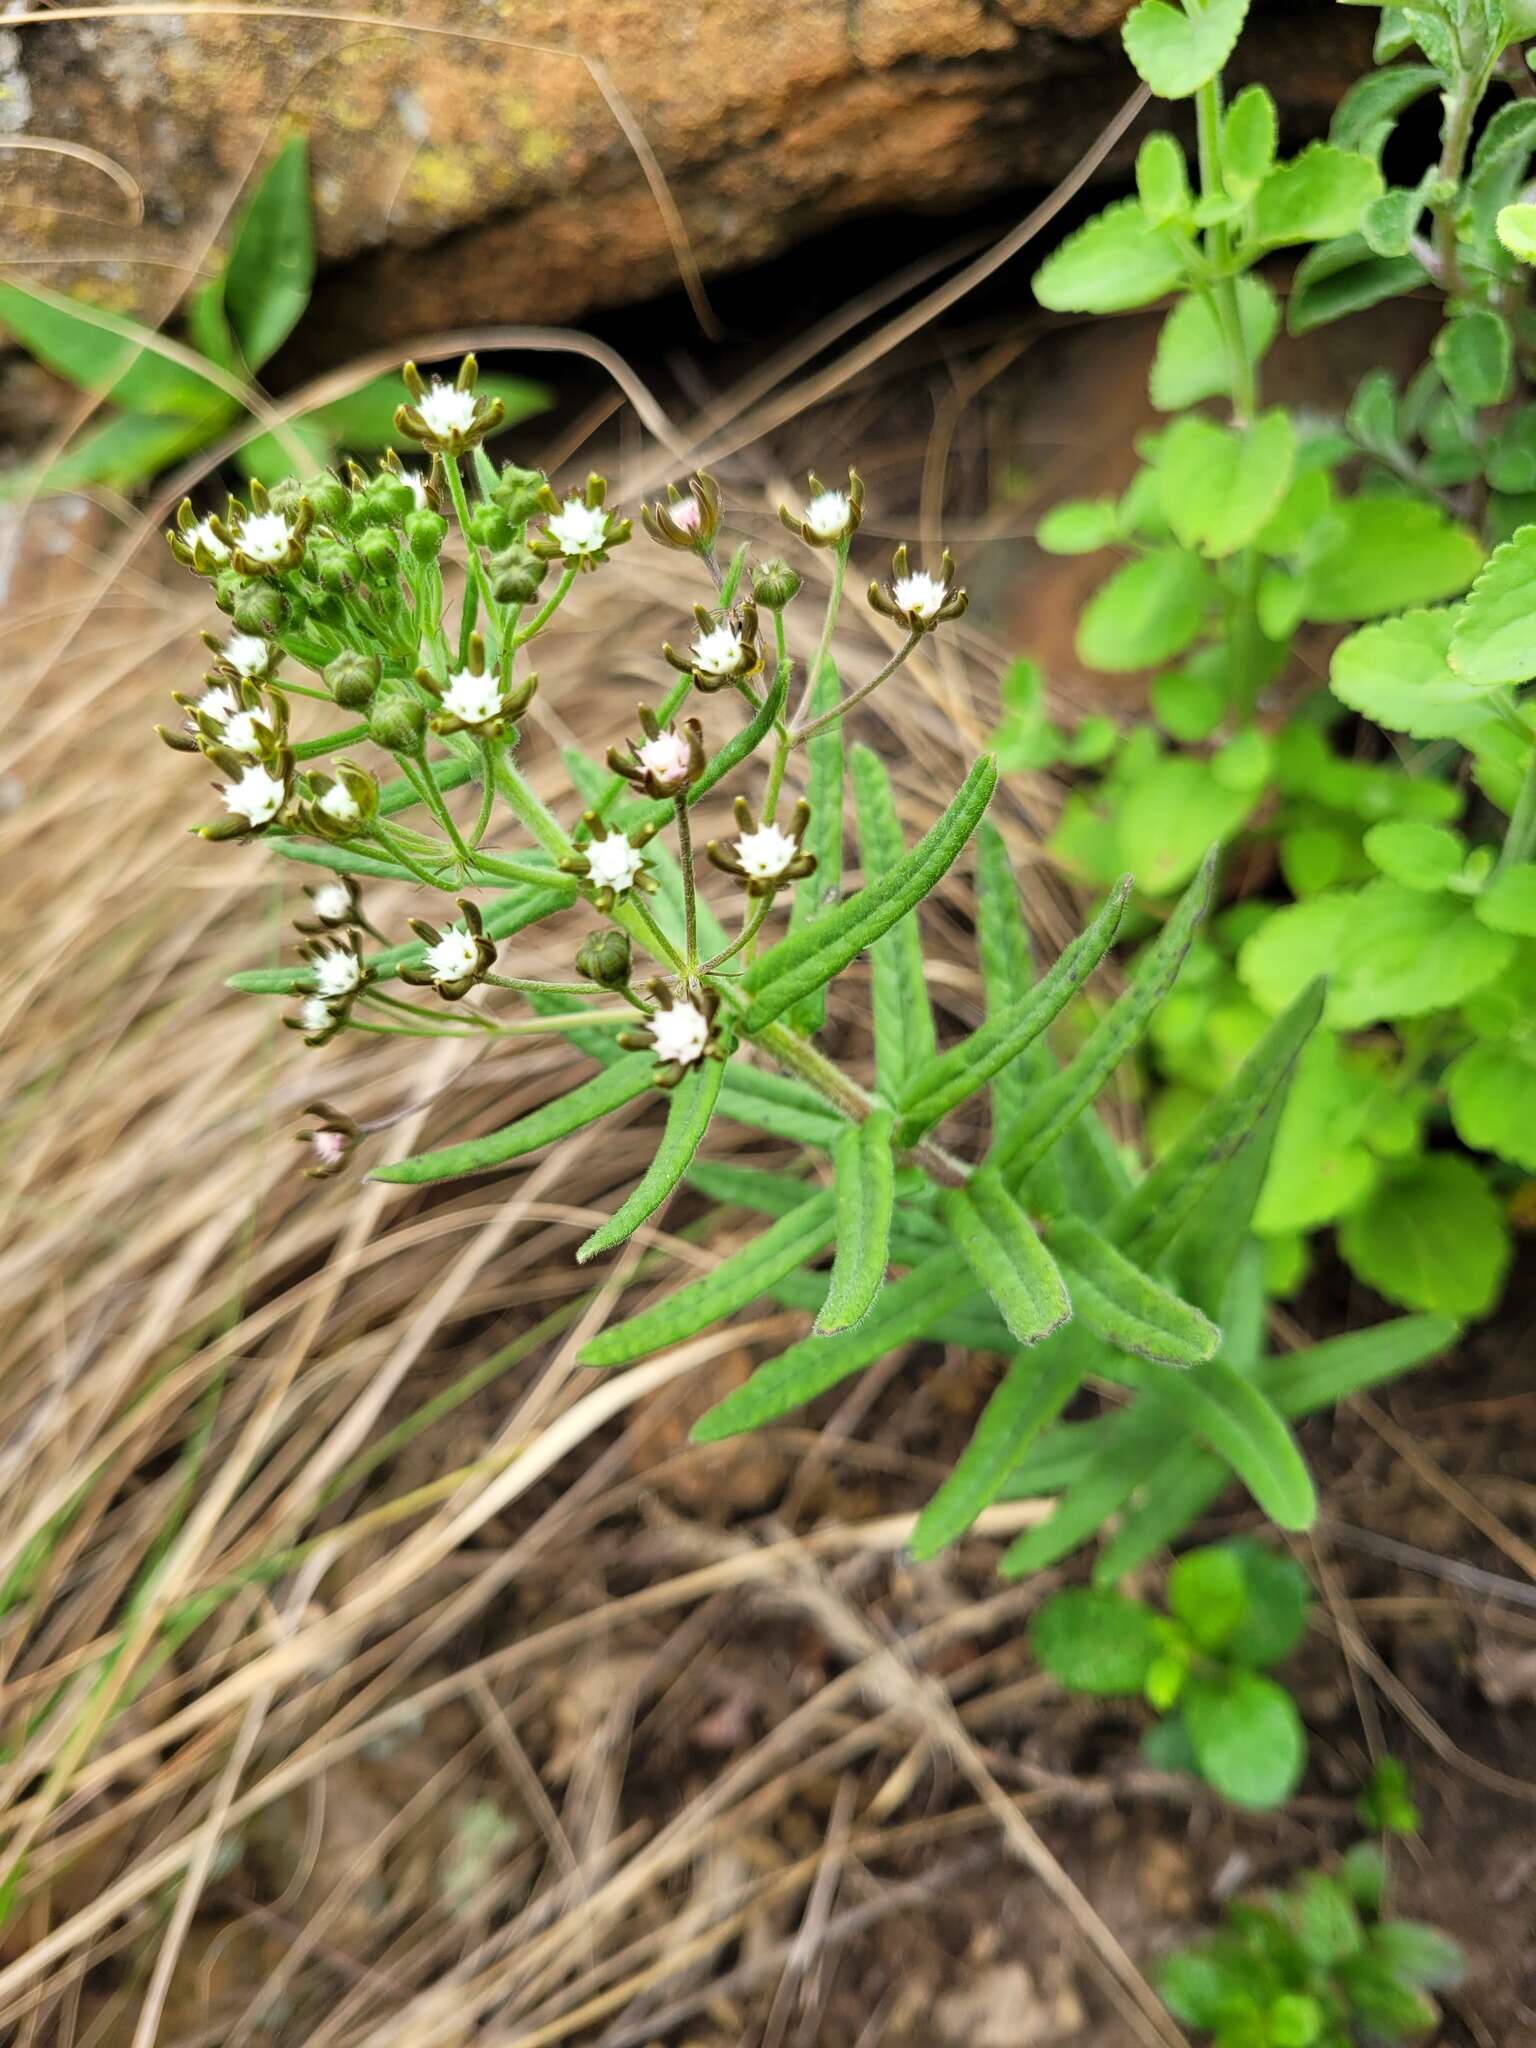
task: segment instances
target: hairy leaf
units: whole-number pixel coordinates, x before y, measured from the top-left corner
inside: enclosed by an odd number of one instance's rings
[[[1048,1232],[1050,1249],[1065,1274],[1074,1312],[1095,1335],[1118,1350],[1176,1367],[1189,1367],[1212,1357],[1221,1338],[1217,1327],[1198,1309],[1185,1302],[1137,1266],[1114,1245],[1074,1217],[1053,1219]]]
[[[892,1151],[893,1113],[877,1109],[861,1123],[847,1127],[834,1152],[836,1250],[828,1293],[816,1321],[817,1331],[830,1334],[855,1326],[870,1311],[882,1287],[888,1262],[895,1191],[895,1169]]]
[[[671,1090],[666,1125],[655,1154],[640,1183],[612,1217],[577,1248],[576,1258],[581,1264],[625,1241],[669,1196],[688,1169],[717,1104],[724,1073],[725,1061],[705,1058],[698,1061]]]
[[[899,1101],[913,1074],[935,1056],[935,1029],[927,992],[920,934],[915,913],[901,918],[870,949],[872,1006],[875,1040],[877,1088],[888,1101]],[[877,754],[864,745],[852,748],[852,779],[859,831],[862,869],[867,880],[891,873],[904,856],[905,848],[887,770]]]
[[[654,1058],[646,1052],[625,1057],[563,1095],[497,1131],[371,1171],[371,1179],[410,1186],[450,1179],[495,1168],[568,1136],[630,1102],[650,1088]]]
[[[1033,1344],[1063,1324],[1071,1313],[1071,1303],[1057,1267],[1037,1235],[1026,1213],[996,1174],[982,1168],[960,1188],[946,1189],[940,1197],[940,1210],[959,1250],[998,1308],[1011,1335],[1020,1343]]]

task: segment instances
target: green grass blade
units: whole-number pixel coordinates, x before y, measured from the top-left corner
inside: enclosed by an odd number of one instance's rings
[[[702,1417],[692,1430],[692,1442],[713,1442],[758,1428],[801,1406],[889,1352],[927,1336],[944,1316],[961,1304],[972,1289],[969,1275],[958,1271],[946,1251],[914,1269],[886,1290],[875,1309],[857,1328],[832,1336],[810,1336],[760,1367],[753,1376]]]
[[[943,816],[897,865],[798,933],[785,938],[750,968],[743,984],[753,999],[743,1025],[748,1034],[759,1030],[821,986],[921,901],[950,867],[979,822],[997,780],[996,760],[988,754],[979,760]]]
[[[1033,1344],[1063,1324],[1072,1312],[1069,1297],[1057,1267],[1021,1207],[996,1175],[983,1170],[972,1176],[963,1187],[944,1190],[939,1208],[957,1248],[995,1303],[1011,1335],[1021,1344]]]
[[[1075,1314],[1101,1339],[1120,1351],[1173,1367],[1191,1367],[1215,1356],[1221,1333],[1207,1317],[1143,1271],[1113,1245],[1075,1217],[1051,1222],[1049,1244],[1065,1275]]]
[[[871,991],[878,1092],[889,1102],[899,1101],[915,1074],[935,1058],[937,1040],[927,989],[920,934],[915,914],[901,917],[870,949]],[[877,754],[864,745],[852,748],[852,780],[859,835],[861,865],[866,881],[889,874],[903,860],[906,850],[888,772]]]
[[[582,1349],[578,1362],[591,1367],[619,1366],[687,1339],[722,1318],[733,1315],[825,1248],[834,1234],[834,1201],[831,1189],[813,1193],[732,1256],[661,1303],[603,1331]]]
[[[1001,1135],[993,1149],[993,1164],[1012,1181],[1028,1172],[1097,1095],[1121,1061],[1144,1036],[1154,1011],[1172,986],[1209,903],[1215,860],[1213,852],[1170,916],[1162,932],[1148,950],[1128,988],[1109,1009],[1069,1065],[1034,1093],[1023,1119]]]
[[[569,1135],[634,1100],[650,1086],[654,1059],[649,1053],[636,1053],[623,1058],[562,1096],[495,1132],[373,1170],[368,1177],[373,1180],[408,1185],[433,1183],[495,1168]]]
[[[805,796],[811,812],[803,844],[816,860],[816,869],[796,884],[788,925],[788,934],[796,935],[835,905],[841,895],[844,851],[844,746],[842,725],[839,721],[805,743],[808,760]],[[825,1019],[826,991],[820,987],[792,1009],[789,1020],[796,1029],[810,1036],[821,1029]],[[814,717],[832,709],[842,697],[838,668],[828,659],[816,679],[810,711]]]
[[[888,1110],[878,1110],[859,1125],[850,1125],[839,1141],[834,1154],[836,1251],[828,1293],[816,1322],[817,1332],[829,1335],[855,1326],[869,1312],[881,1289],[888,1263],[895,1192],[895,1165],[891,1145],[894,1117]]]
[[[1015,1355],[992,1395],[960,1460],[920,1515],[909,1548],[919,1562],[929,1558],[959,1538],[998,1497],[1009,1476],[1040,1432],[1056,1419],[1081,1382],[1084,1359],[1069,1327],[1036,1347]]]
[[[663,1204],[685,1174],[711,1120],[721,1090],[725,1061],[706,1058],[697,1062],[672,1089],[666,1124],[655,1154],[639,1184],[616,1213],[577,1249],[576,1260],[581,1264],[627,1240],[631,1233]],[[651,1061],[650,1053],[640,1056]]]
[[[1090,925],[1065,950],[1035,987],[942,1056],[929,1060],[912,1078],[902,1102],[899,1142],[910,1144],[960,1103],[1014,1063],[1033,1044],[1074,997],[1105,956],[1113,942],[1131,886],[1129,876],[1121,881]]]

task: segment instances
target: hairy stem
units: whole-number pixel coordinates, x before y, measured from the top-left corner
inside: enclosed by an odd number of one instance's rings
[[[906,662],[923,637],[921,630],[914,628],[905,642],[870,680],[808,725],[791,728],[790,747],[800,746],[843,719],[849,711],[875,691]]]

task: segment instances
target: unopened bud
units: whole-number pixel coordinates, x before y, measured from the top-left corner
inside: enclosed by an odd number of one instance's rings
[[[629,934],[616,928],[609,927],[591,933],[582,943],[576,955],[576,971],[581,977],[609,990],[618,990],[629,985],[632,969],[632,949]]]
[[[513,537],[513,523],[501,506],[493,502],[482,502],[471,511],[469,522],[469,538],[477,544],[492,549],[505,546]]]
[[[775,557],[755,567],[752,576],[752,588],[754,597],[758,604],[768,610],[781,611],[793,600],[802,586],[802,578],[785,559]]]
[[[435,560],[444,545],[448,529],[447,520],[442,516],[426,507],[408,513],[404,523],[407,543],[414,558],[422,563]]]
[[[395,697],[374,708],[370,721],[370,738],[383,749],[394,754],[413,756],[422,751],[428,713],[415,699]]]
[[[324,668],[323,680],[339,707],[355,710],[364,709],[370,705],[377,689],[381,671],[381,660],[377,654],[365,655],[354,650],[343,650]]]
[[[372,576],[388,576],[394,574],[398,566],[398,550],[395,536],[387,528],[374,526],[366,529],[359,537],[356,550],[365,568]]]
[[[292,607],[284,592],[270,583],[245,585],[235,600],[231,612],[234,624],[242,632],[272,639],[290,619]]]
[[[531,601],[547,573],[548,563],[519,542],[513,541],[492,557],[490,562],[493,594],[499,603],[520,605]]]
[[[547,484],[542,472],[520,468],[509,463],[503,469],[490,495],[514,527],[521,527],[540,508],[540,496]]]
[[[318,521],[335,529],[349,524],[352,508],[352,494],[340,480],[327,472],[312,479],[304,485],[303,494],[313,506]]]

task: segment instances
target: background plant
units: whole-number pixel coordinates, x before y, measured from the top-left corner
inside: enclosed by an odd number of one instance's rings
[[[1070,553],[1112,546],[1129,557],[1089,602],[1078,628],[1078,657],[1108,673],[1152,669],[1151,721],[1121,740],[1107,720],[1088,721],[1068,745],[1044,720],[1032,671],[1015,671],[1003,760],[1088,767],[1092,777],[1068,802],[1053,844],[1069,870],[1096,878],[1128,867],[1148,904],[1179,888],[1212,839],[1228,845],[1233,876],[1273,870],[1294,900],[1249,891],[1214,915],[1148,1037],[1158,1085],[1148,1116],[1153,1145],[1167,1146],[1308,979],[1330,974],[1324,1020],[1302,1058],[1255,1215],[1275,1288],[1300,1280],[1308,1235],[1329,1224],[1354,1271],[1404,1306],[1480,1315],[1495,1303],[1509,1260],[1505,1205],[1536,1162],[1521,1106],[1536,1104],[1529,1023],[1535,978],[1533,730],[1518,693],[1536,658],[1508,629],[1531,543],[1511,539],[1532,507],[1535,410],[1523,399],[1528,352],[1523,190],[1536,137],[1521,10],[1478,1],[1383,12],[1376,70],[1340,104],[1328,141],[1279,161],[1273,101],[1256,85],[1224,104],[1219,74],[1242,29],[1242,4],[1176,9],[1151,0],[1128,18],[1125,47],[1154,94],[1193,101],[1199,145],[1193,176],[1171,134],[1149,137],[1138,160],[1138,199],[1113,205],[1046,261],[1035,288],[1049,307],[1101,314],[1175,297],[1158,336],[1149,393],[1172,421],[1140,443],[1143,464],[1123,498],[1058,506],[1040,525],[1041,545]],[[1384,371],[1366,377],[1343,421],[1325,422],[1262,405],[1261,368],[1281,321],[1265,258],[1302,248],[1285,313],[1297,336],[1404,293],[1441,292],[1446,317],[1426,362],[1400,393]],[[1441,103],[1441,152],[1410,185],[1389,184],[1382,163],[1404,114],[1432,95]],[[1311,688],[1307,647],[1359,620],[1332,656],[1332,695]],[[1348,712],[1381,729],[1364,749]]]

